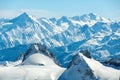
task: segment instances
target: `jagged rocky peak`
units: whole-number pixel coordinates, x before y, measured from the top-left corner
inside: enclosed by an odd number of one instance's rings
[[[47,50],[47,47],[39,43],[35,43],[33,44],[32,44],[24,55],[23,61],[31,55],[34,54],[38,53],[42,53],[42,54],[52,58],[54,58],[54,55]]]
[[[91,58],[91,55],[89,51],[87,50],[81,50],[80,53],[81,53],[88,58]]]
[[[31,45],[26,53],[24,54],[22,62],[22,65],[32,65],[30,64],[35,65],[39,65],[43,66],[48,65],[56,65],[60,66],[62,65],[58,62],[53,54],[54,53],[48,52],[50,51],[46,48],[47,47],[43,45],[38,43],[35,43]]]
[[[46,47],[38,43],[35,43],[31,45],[28,51],[29,52],[38,53],[36,52],[42,51],[42,52],[46,50]]]
[[[71,64],[69,68],[65,71],[64,72],[61,76],[59,80],[96,80],[96,78],[93,72],[84,59],[82,53],[78,53],[80,54],[76,54],[73,58],[71,62]]]

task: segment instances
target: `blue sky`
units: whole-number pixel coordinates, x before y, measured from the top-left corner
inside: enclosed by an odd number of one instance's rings
[[[33,15],[37,17],[59,17],[63,15],[68,16],[73,16],[78,15],[87,14],[92,12],[104,17],[110,18],[114,20],[120,20],[120,0],[0,0],[0,17],[13,17],[18,15],[22,13],[22,12],[26,12],[31,15]]]

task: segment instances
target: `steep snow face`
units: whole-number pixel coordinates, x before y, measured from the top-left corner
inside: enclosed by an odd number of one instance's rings
[[[70,68],[67,69],[62,75],[59,80],[119,80],[120,72],[120,70],[112,69],[114,68],[107,67],[103,65],[97,61],[96,61],[93,59],[88,58],[82,55],[82,53],[77,54],[79,55],[74,56],[73,60],[72,60]],[[106,75],[107,74],[109,75]],[[114,74],[116,75],[113,75]]]
[[[78,55],[75,55],[71,63],[70,69],[69,67],[64,73],[63,73],[59,79],[60,80],[79,80],[77,79],[82,80],[96,80],[95,75],[94,76],[93,72],[85,61],[82,56]]]
[[[16,66],[12,66],[14,67],[8,65],[7,67],[5,66],[0,66],[0,80],[58,80],[59,76],[62,74],[65,69],[60,67],[56,64],[55,63],[53,59],[52,60],[52,56],[51,59],[49,55],[45,55],[48,53],[45,47],[39,44],[35,44],[33,45],[32,45],[25,55],[24,57],[25,57],[22,63]],[[7,76],[4,76],[5,75]]]
[[[93,59],[85,58],[87,57],[83,56],[84,59],[88,65],[94,72],[95,76],[100,80],[119,80],[120,76],[120,70],[117,70],[110,67],[107,67],[103,65],[97,61],[96,61]],[[105,74],[110,74],[108,75]],[[116,75],[113,75],[114,74]]]

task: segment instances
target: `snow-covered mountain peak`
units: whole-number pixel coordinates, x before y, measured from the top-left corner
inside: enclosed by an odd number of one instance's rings
[[[23,26],[28,23],[33,23],[35,20],[36,19],[26,13],[25,12],[23,13],[17,17],[10,20],[10,22],[14,23],[18,25]]]
[[[111,20],[104,17],[102,17],[94,13],[90,13],[88,14],[91,20],[95,20],[99,22],[103,22],[107,23],[111,22]]]
[[[93,21],[91,20],[99,22],[104,21],[106,22],[111,21],[109,19],[102,17],[94,13],[88,13],[90,14],[85,14],[81,16],[76,16],[72,17],[73,20],[80,21],[85,21],[83,22],[91,21]]]
[[[99,62],[91,58],[92,59],[88,58],[81,53],[79,53],[75,55],[72,60],[71,65],[68,69],[64,71],[64,72],[61,76],[59,80],[119,80],[119,76],[120,72],[119,70],[112,69],[114,68],[107,67],[103,65]],[[105,75],[108,74],[110,75]],[[112,75],[115,74],[117,75]]]
[[[78,24],[82,26],[85,25],[87,25],[91,27],[92,26],[96,23],[98,22],[102,22],[106,23],[111,22],[109,19],[105,18],[95,14],[96,13],[88,13],[90,14],[85,14],[81,16],[74,16],[69,19],[71,20],[73,24]]]
[[[99,17],[94,13],[90,13],[88,14],[90,18],[90,19],[95,20],[97,19],[95,18]]]
[[[26,58],[32,55],[32,54],[39,53],[43,53],[43,55],[45,55],[49,57],[54,57],[48,50],[47,52],[46,46],[40,45],[42,44],[35,43],[31,45],[26,53],[25,53],[23,61],[26,59],[28,59]]]
[[[26,19],[24,20],[29,19],[30,19],[29,15],[28,14],[24,12],[25,13],[23,13],[15,18],[11,20],[19,19],[23,20]]]
[[[90,14],[85,14],[80,17],[81,20],[86,21],[93,20],[100,21],[101,19],[102,18],[94,13],[88,13]]]
[[[30,16],[25,12],[20,15],[21,16],[28,16],[26,17]]]
[[[78,54],[76,54],[73,58],[72,63],[71,61],[71,66],[64,72],[60,78],[60,80],[64,80],[62,79],[69,80],[74,80],[72,79],[77,80],[79,80],[77,79],[82,80],[96,80],[96,78],[93,72],[88,65],[84,59],[82,54],[80,53]],[[68,76],[70,77],[67,77]]]
[[[72,17],[73,20],[80,21],[80,20],[85,21],[92,20],[96,20],[96,19],[98,16],[94,13],[88,13],[90,14],[85,14],[81,16],[76,16]]]
[[[67,28],[69,28],[67,27],[71,25],[71,21],[69,17],[65,16],[62,16],[61,18],[54,20],[56,19],[52,19],[52,22],[56,23],[57,27],[58,26],[64,27],[63,30]]]

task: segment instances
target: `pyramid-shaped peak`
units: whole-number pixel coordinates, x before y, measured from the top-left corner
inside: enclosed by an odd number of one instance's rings
[[[27,22],[33,22],[33,19],[25,12],[23,13],[17,17],[14,18],[9,21],[15,23],[16,23],[20,25],[25,24]]]
[[[20,15],[21,16],[25,16],[29,17],[29,15],[25,12]]]
[[[23,13],[17,17],[13,19],[31,19],[31,17],[25,12]]]

